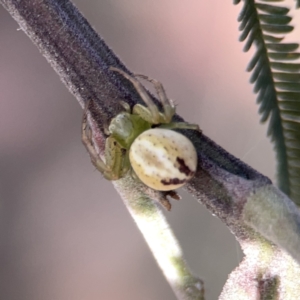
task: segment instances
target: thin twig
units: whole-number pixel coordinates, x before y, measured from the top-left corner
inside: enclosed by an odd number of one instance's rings
[[[149,196],[145,191],[143,184],[135,182],[130,175],[125,178],[114,182],[115,187],[119,192],[124,202],[144,237],[155,258],[178,299],[191,300],[204,300],[204,289],[203,282],[191,272],[184,259],[182,250],[167,221],[162,213],[158,204],[152,201],[154,195]]]

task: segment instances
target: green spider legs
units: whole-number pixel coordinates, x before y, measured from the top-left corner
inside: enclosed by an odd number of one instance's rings
[[[158,80],[152,79],[145,75],[137,74],[133,77],[122,70],[112,67],[110,69],[121,74],[132,83],[135,88],[146,105],[136,104],[133,108],[132,113],[138,115],[146,121],[152,124],[159,124],[158,128],[173,129],[190,129],[200,131],[198,124],[192,124],[184,122],[171,122],[172,119],[175,113],[175,107],[171,100],[167,96],[163,86]],[[148,81],[153,84],[163,108],[163,113],[159,112],[158,108],[151,98],[146,90],[142,85],[135,77],[138,77]]]
[[[163,87],[161,83],[153,79],[148,78],[147,76],[141,75],[136,75],[133,77],[121,70],[113,67],[110,67],[111,70],[119,73],[132,83],[135,88],[142,99],[145,102],[146,106],[141,105],[137,103],[133,108],[133,114],[140,115],[143,119],[152,124],[168,123],[171,122],[172,118],[175,113],[175,107],[171,101],[167,97]],[[149,81],[153,84],[156,90],[163,107],[163,113],[159,112],[157,105],[153,101],[146,90],[142,85],[135,77],[139,77]]]
[[[128,151],[120,147],[116,140],[111,136],[106,139],[105,146],[105,151],[104,155],[105,159],[105,163],[96,151],[94,145],[92,141],[91,130],[87,122],[87,114],[88,104],[84,112],[83,116],[82,125],[82,141],[90,155],[92,162],[96,169],[100,171],[106,179],[111,180],[116,180],[123,177],[128,171],[130,167],[129,156]]]

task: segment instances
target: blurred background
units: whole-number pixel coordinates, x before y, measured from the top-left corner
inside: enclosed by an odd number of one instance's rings
[[[174,295],[157,266],[142,237],[111,183],[103,179],[93,166],[81,141],[80,131],[82,111],[76,100],[67,90],[50,66],[8,13],[0,6],[0,191],[0,295],[3,300],[122,300],[140,300],[175,299]],[[237,19],[241,6],[233,6],[231,1],[203,1],[191,0],[187,2],[170,0],[154,1],[123,0],[79,1],[75,3],[96,30],[127,66],[130,70],[150,76],[163,82],[168,94],[178,105],[177,112],[191,123],[198,123],[205,134],[227,150],[273,180],[275,172],[275,162],[271,144],[266,137],[266,127],[259,124],[258,110],[249,80],[250,75],[244,71],[253,53],[242,53],[243,44],[238,42],[239,33]],[[183,199],[173,205],[172,211],[166,214],[184,250],[186,258],[193,271],[205,281],[206,299],[210,300],[217,299],[229,273],[237,266],[242,257],[238,244],[225,226],[185,192],[181,191]],[[291,35],[291,40],[297,41],[296,36]]]

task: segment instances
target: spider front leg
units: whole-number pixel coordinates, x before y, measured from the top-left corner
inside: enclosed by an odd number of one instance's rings
[[[131,82],[137,91],[144,102],[146,103],[147,107],[138,104],[134,107],[139,106],[143,107],[141,116],[147,121],[150,123],[158,124],[160,120],[160,116],[158,108],[149,96],[147,92],[140,82],[133,77],[122,70],[114,67],[110,67],[110,70],[120,73],[122,75]]]
[[[111,70],[119,73],[131,82],[147,106],[144,106],[140,104],[136,104],[133,108],[133,114],[139,115],[143,119],[151,124],[159,124],[159,128],[174,129],[187,129],[196,130],[201,132],[197,124],[191,124],[184,122],[171,122],[173,117],[175,113],[175,107],[173,103],[167,96],[163,86],[160,82],[154,79],[149,78],[148,76],[137,74],[133,77],[128,74],[120,69],[110,67]],[[152,100],[145,88],[142,85],[135,77],[139,77],[143,79],[148,81],[153,84],[155,89],[162,104],[163,108],[163,113],[159,112],[158,108]]]
[[[173,103],[167,96],[163,86],[162,83],[154,79],[150,78],[147,76],[139,74],[135,74],[135,77],[138,77],[148,81],[152,83],[163,106],[163,113],[160,113],[160,123],[170,123],[175,113],[175,107]]]
[[[83,116],[82,127],[82,141],[90,155],[91,160],[93,164],[103,175],[106,179],[111,180],[116,180],[124,176],[128,170],[130,165],[129,162],[128,155],[125,150],[125,153],[123,150],[113,137],[107,137],[105,145],[105,163],[101,158],[96,151],[96,150],[92,141],[92,131],[87,122],[87,116],[86,109]]]
[[[163,87],[161,83],[155,80],[143,75],[135,75],[149,81],[153,84],[157,92],[161,102],[163,106],[163,113],[159,112],[157,105],[153,101],[146,90],[140,82],[136,78],[131,76],[125,72],[117,68],[111,67],[110,69],[119,73],[131,82],[137,91],[144,102],[145,102],[146,106],[138,104],[133,107],[133,113],[138,115],[148,122],[152,124],[169,123],[172,119],[175,112],[175,108],[173,104],[167,97]]]
[[[164,113],[160,113],[160,118],[161,116],[159,128],[174,129],[187,129],[196,130],[202,132],[197,124],[192,124],[184,122],[171,122],[176,110],[174,105],[173,103],[167,96],[163,86],[162,83],[154,79],[150,78],[147,76],[139,74],[135,74],[136,77],[139,77],[152,83],[163,106]],[[141,106],[142,107],[137,107],[136,110],[138,110],[138,114],[141,115],[141,112],[142,108],[145,109],[145,107]]]

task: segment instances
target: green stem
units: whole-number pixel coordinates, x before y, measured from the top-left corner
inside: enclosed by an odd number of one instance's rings
[[[203,282],[197,277],[193,275],[184,259],[181,247],[180,246],[161,210],[157,203],[153,199],[158,198],[160,193],[151,192],[151,198],[147,192],[149,189],[135,180],[130,175],[122,179],[114,182],[115,187],[121,195],[124,202],[132,217],[135,221],[140,231],[144,237],[153,255],[178,299],[191,300],[204,300],[204,291]]]

